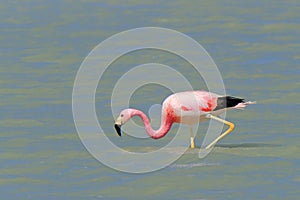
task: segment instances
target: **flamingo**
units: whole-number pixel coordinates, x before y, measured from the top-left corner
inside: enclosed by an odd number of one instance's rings
[[[170,130],[173,123],[180,123],[189,125],[191,137],[190,142],[190,147],[195,149],[194,136],[191,126],[196,123],[202,122],[211,119],[216,120],[229,126],[229,128],[206,147],[206,150],[210,148],[220,140],[234,130],[234,124],[219,117],[223,113],[227,110],[234,109],[244,109],[247,105],[257,103],[251,101],[245,102],[244,99],[230,96],[222,96],[211,92],[203,91],[187,91],[185,92],[174,93],[165,99],[162,105],[161,120],[161,124],[159,129],[155,130],[151,127],[148,117],[141,111],[136,109],[130,108],[121,111],[114,125],[116,131],[119,136],[121,136],[121,126],[125,124],[128,120],[134,116],[139,116],[143,122],[147,133],[151,138],[156,139],[164,137],[168,132]]]

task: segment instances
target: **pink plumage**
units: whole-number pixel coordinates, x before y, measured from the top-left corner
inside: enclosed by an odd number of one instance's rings
[[[209,119],[208,114],[215,116],[217,116],[223,113],[227,110],[232,108],[241,109],[245,108],[247,105],[256,103],[249,101],[244,103],[244,99],[228,96],[223,96],[213,93],[205,91],[189,91],[185,92],[175,93],[165,99],[162,106],[161,121],[161,127],[157,130],[153,130],[151,126],[148,118],[142,111],[135,109],[129,108],[122,111],[119,116],[115,123],[115,127],[118,133],[121,137],[121,131],[120,127],[128,121],[131,117],[135,116],[139,116],[143,120],[146,132],[151,138],[156,139],[161,138],[167,134],[171,127],[173,123],[182,123],[190,125],[204,121]]]

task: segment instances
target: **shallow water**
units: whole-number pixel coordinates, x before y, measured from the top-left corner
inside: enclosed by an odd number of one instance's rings
[[[174,1],[167,2],[159,1],[152,2],[131,0],[123,6],[116,1],[100,2],[91,0],[83,2],[63,1],[46,1],[38,3],[30,0],[25,2],[11,1],[0,4],[1,47],[0,90],[1,97],[0,134],[0,190],[2,199],[298,199],[300,195],[299,189],[300,179],[299,111],[300,87],[299,75],[300,47],[299,2],[295,0],[283,1],[225,1],[194,2]],[[120,31],[143,26],[153,26],[171,28],[182,32],[193,38],[205,47],[218,66],[223,77],[227,93],[258,101],[258,105],[250,106],[244,111],[227,112],[227,119],[235,122],[236,128],[233,133],[220,142],[209,156],[202,160],[198,158],[198,149],[188,150],[178,161],[159,171],[139,175],[122,173],[107,167],[97,161],[85,150],[76,132],[72,115],[72,89],[77,70],[85,57],[98,43]],[[143,151],[163,146],[172,139],[172,134],[161,140],[137,140],[125,136],[121,139],[116,136],[112,126],[114,120],[110,111],[110,99],[111,85],[127,70],[137,65],[154,61],[170,65],[184,74],[196,89],[206,88],[202,80],[189,68],[189,64],[177,57],[166,53],[147,50],[129,54],[112,64],[97,90],[96,99],[97,116],[108,116],[100,123],[109,134],[108,137],[120,147]],[[138,89],[131,100],[132,105],[147,112],[152,104],[159,104],[171,92],[167,89],[151,85]],[[195,145],[200,146],[208,123],[203,123],[200,128]]]

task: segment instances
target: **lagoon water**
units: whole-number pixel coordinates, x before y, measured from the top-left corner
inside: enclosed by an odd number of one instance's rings
[[[9,1],[0,3],[1,50],[0,85],[0,187],[1,199],[298,199],[300,195],[300,127],[300,103],[300,49],[299,0],[278,1],[186,1],[143,1],[131,0],[125,4],[121,4],[117,1],[29,1]],[[198,157],[198,149],[187,151],[181,158],[164,169],[146,174],[135,174],[123,173],[105,166],[92,157],[81,143],[76,131],[72,114],[72,90],[75,77],[81,63],[90,51],[99,43],[112,35],[125,30],[145,26],[164,27],[179,31],[193,38],[207,50],[218,66],[225,84],[227,94],[234,95],[257,101],[257,105],[251,106],[244,111],[227,112],[227,119],[236,123],[236,128],[233,133],[218,143],[212,153],[201,161]],[[171,132],[165,139],[157,140],[146,139],[138,140],[125,136],[120,139],[112,128],[114,120],[110,110],[111,87],[121,75],[134,66],[151,62],[164,63],[182,72],[197,90],[206,88],[200,76],[196,75],[189,64],[180,58],[165,52],[145,50],[128,54],[115,61],[105,75],[96,92],[96,106],[98,118],[102,119],[101,124],[111,140],[122,148],[133,149],[140,151],[159,147],[172,139]],[[148,85],[138,89],[132,96],[131,105],[141,109],[147,113],[152,104],[159,104],[171,91],[157,85]],[[200,146],[208,124],[203,122],[196,137],[196,145]]]

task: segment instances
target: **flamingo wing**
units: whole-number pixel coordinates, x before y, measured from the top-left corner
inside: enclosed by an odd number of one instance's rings
[[[203,91],[194,91],[194,96],[195,94],[198,106],[198,109],[201,111],[206,112],[210,112],[214,110],[217,106],[217,103],[218,99],[220,96],[214,93]]]
[[[165,113],[169,112],[170,108],[171,108],[174,115],[174,122],[181,123],[190,124],[199,123],[199,117],[204,116],[209,112],[215,108],[216,106],[217,95],[212,93],[201,91],[186,91],[188,92],[184,92],[176,93],[171,95],[165,100],[163,104],[164,110]]]
[[[184,92],[176,93],[170,96],[165,100],[164,104],[168,104],[169,105],[175,110],[183,112],[209,112],[213,110],[217,107],[217,100],[219,96],[219,95],[213,93],[202,91],[187,91],[189,92]]]

